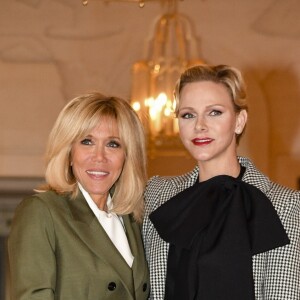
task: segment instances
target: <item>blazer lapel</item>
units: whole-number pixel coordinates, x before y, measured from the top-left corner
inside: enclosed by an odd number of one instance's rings
[[[123,218],[124,224],[126,229],[126,233],[132,253],[134,257],[134,261],[132,266],[132,270],[135,284],[136,287],[138,287],[142,284],[143,284],[146,277],[145,272],[147,272],[146,263],[144,256],[144,250],[139,225],[136,223],[131,215],[124,215]]]
[[[79,237],[94,254],[107,264],[109,264],[118,275],[128,289],[130,294],[133,290],[132,273],[131,269],[121,255],[112,242],[99,222],[83,196],[80,192],[79,195],[74,199],[69,199],[68,201],[69,207],[73,217],[74,222],[73,225]]]
[[[197,165],[193,170],[183,175],[179,176],[173,177],[172,184],[173,182],[173,187],[174,195],[171,196],[173,196],[178,193],[192,186],[199,178],[199,169]],[[169,196],[171,195],[168,195],[169,199],[170,198]]]

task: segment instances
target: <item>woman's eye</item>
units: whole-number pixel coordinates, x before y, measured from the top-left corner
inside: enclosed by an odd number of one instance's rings
[[[181,118],[185,119],[189,119],[194,117],[194,115],[190,113],[183,113],[181,116]]]
[[[213,110],[208,114],[212,116],[217,116],[222,114],[222,112],[218,110]]]
[[[84,145],[92,145],[92,140],[87,138],[86,138],[82,140],[81,141],[80,143]]]
[[[121,144],[119,142],[115,141],[111,141],[108,143],[108,147],[117,148],[121,147]]]

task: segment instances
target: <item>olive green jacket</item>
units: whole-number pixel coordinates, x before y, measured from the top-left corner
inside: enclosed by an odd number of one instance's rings
[[[50,190],[30,197],[22,201],[16,210],[9,238],[8,245],[11,280],[11,293],[14,300],[25,300],[35,299],[46,300],[50,299],[71,300],[103,300],[107,299],[118,300],[140,300],[147,299],[149,288],[148,270],[145,260],[139,225],[128,215],[123,217],[127,235],[134,258],[134,265],[130,268],[113,244],[89,207],[81,192],[76,199],[71,199],[68,195],[60,196]]]

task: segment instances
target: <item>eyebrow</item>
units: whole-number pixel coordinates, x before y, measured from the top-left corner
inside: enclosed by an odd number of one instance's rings
[[[121,140],[121,137],[119,136],[109,136],[105,138],[112,139],[117,139]],[[95,136],[91,134],[90,134],[88,134],[81,137],[82,138],[91,138]]]
[[[217,106],[222,107],[226,107],[222,104],[218,104],[218,103],[216,104],[212,104],[205,107],[206,108],[213,108]],[[193,107],[182,107],[177,111],[185,110],[183,109],[195,110],[195,108]]]
[[[178,111],[185,110],[185,109],[194,110],[194,108],[192,107],[181,107],[183,108],[179,108]]]

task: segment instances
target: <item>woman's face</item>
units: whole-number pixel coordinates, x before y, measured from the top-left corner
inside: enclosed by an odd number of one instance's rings
[[[218,84],[210,81],[188,83],[181,91],[178,116],[180,137],[185,147],[196,160],[200,163],[210,161],[224,165],[224,160],[231,159],[236,155],[236,142],[235,133],[241,133],[246,121],[247,114],[245,110],[238,114],[235,112],[231,98],[227,90],[222,84]]]
[[[90,195],[96,204],[103,209],[110,189],[117,180],[121,174],[125,159],[125,153],[124,146],[121,142],[117,125],[116,120],[108,118],[103,118],[96,127],[91,130],[87,135],[73,144],[71,152],[71,158],[73,173],[77,180]]]

